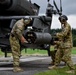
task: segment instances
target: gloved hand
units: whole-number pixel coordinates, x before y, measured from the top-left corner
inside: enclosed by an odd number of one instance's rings
[[[21,39],[21,43],[28,43],[24,37],[22,35]]]

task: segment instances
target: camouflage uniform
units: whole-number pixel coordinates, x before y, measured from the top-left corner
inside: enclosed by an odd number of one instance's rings
[[[63,54],[62,55],[63,51],[62,53],[63,42],[63,38],[61,37],[57,37],[60,39],[57,41],[55,41],[55,44],[59,45],[58,46],[55,56],[55,64],[54,62],[55,66],[57,64],[58,65],[62,59],[63,62],[62,58]]]
[[[19,60],[21,54],[20,53],[20,42],[18,41],[20,41],[22,36],[24,36],[22,34],[26,25],[31,21],[29,20],[28,19],[27,24],[24,19],[20,19],[22,20],[18,20],[13,27],[11,33],[10,38],[9,38],[12,52],[13,57],[13,61],[14,71],[18,69],[19,65],[20,65]]]
[[[58,48],[58,45],[56,43],[54,46],[54,50],[52,51],[50,51],[52,62],[51,61],[50,65],[54,65],[55,59],[55,55]]]
[[[62,43],[62,38],[60,37],[59,36],[57,41],[54,41],[54,51],[51,51],[52,64],[54,64],[56,59],[56,57],[55,57],[57,53],[55,52],[59,52],[56,50],[60,50],[60,47]],[[60,57],[59,58],[60,60]]]
[[[74,70],[75,69],[73,63],[71,59],[71,50],[73,45],[72,40],[72,33],[70,25],[67,23],[66,24],[64,27],[63,31],[61,33],[57,33],[57,37],[62,37],[62,41],[60,43],[60,48],[57,50],[55,58],[55,65],[58,65],[61,60],[61,59],[66,62],[67,66],[68,65],[71,70]]]

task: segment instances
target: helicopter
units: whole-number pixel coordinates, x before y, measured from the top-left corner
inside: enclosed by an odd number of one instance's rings
[[[23,50],[23,48],[30,48],[43,50],[47,50],[49,57],[50,55],[50,46],[52,43],[52,35],[50,33],[52,21],[52,18],[53,14],[57,14],[62,15],[62,7],[61,0],[60,1],[60,10],[59,10],[55,1],[56,0],[53,0],[54,7],[52,4],[51,6],[50,1],[51,0],[47,0],[48,4],[47,5],[46,12],[46,16],[38,16],[39,12],[40,6],[35,3],[34,4],[30,1],[32,0],[0,0],[0,10],[1,8],[0,13],[0,45],[1,51],[5,53],[5,57],[7,57],[7,53],[11,52],[11,46],[10,48],[9,38],[11,30],[16,21],[22,18],[27,19],[30,17],[32,18],[32,22],[26,27],[24,32],[23,34],[26,39],[29,42],[26,44],[21,44],[21,50]],[[33,28],[31,29],[27,28],[30,26]],[[54,10],[53,6],[54,8],[55,5],[56,10]]]

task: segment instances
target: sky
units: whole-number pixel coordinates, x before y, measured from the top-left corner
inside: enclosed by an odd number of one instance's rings
[[[62,13],[68,17],[68,22],[71,26],[72,28],[76,28],[76,24],[75,26],[76,22],[76,0],[62,0],[62,9],[63,9]],[[33,4],[34,3],[37,3],[40,7],[39,15],[41,15],[45,14],[47,6],[47,0],[31,0]],[[58,19],[59,15],[53,15],[53,19],[51,27],[51,28],[55,29],[53,28],[61,28],[61,27],[60,23]],[[58,8],[60,8],[60,0],[55,0],[57,4]],[[53,0],[50,0],[50,2],[53,6]],[[55,9],[55,8],[54,7],[54,9]]]

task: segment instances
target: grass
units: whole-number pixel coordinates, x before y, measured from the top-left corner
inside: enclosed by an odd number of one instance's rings
[[[76,54],[76,47],[73,47],[72,50],[72,54]]]
[[[25,49],[21,51],[23,52],[21,53],[26,54],[32,54],[36,53],[43,54],[47,54],[47,50],[34,49],[35,50],[31,49],[27,49],[25,52]],[[72,50],[72,54],[76,54],[76,47],[73,47]],[[54,47],[51,47],[50,51],[51,49],[51,51],[54,50]]]
[[[64,67],[64,68],[59,69],[61,68],[59,68],[55,70],[50,70],[43,72],[41,72],[34,75],[76,75],[76,74],[66,74],[68,73],[64,72],[68,70],[68,67]],[[21,52],[22,55],[33,54],[47,54],[47,50],[43,50],[35,49],[36,50],[30,49],[26,49],[28,50],[23,49]],[[72,52],[72,54],[76,54],[76,47],[73,47]],[[0,49],[0,56],[4,56],[4,54]],[[8,53],[8,56],[12,56],[12,53]],[[53,50],[53,47],[50,49]],[[75,64],[75,66],[76,66],[76,65]]]
[[[75,74],[69,73],[69,74],[64,71],[68,71],[69,69],[67,66],[63,68],[59,68],[51,70],[50,70],[43,72],[41,72],[34,75],[76,75],[76,71],[75,69]],[[72,54],[76,54],[76,47],[73,47],[72,50]],[[76,64],[75,67],[76,69]]]
[[[3,56],[4,54],[0,49],[0,56]]]
[[[46,50],[34,49],[35,50],[31,49],[24,50],[26,49],[22,50],[22,53],[31,54],[37,53],[42,54],[47,54],[47,50]]]
[[[21,53],[23,56],[28,55],[38,54],[43,55],[48,55],[47,52],[47,50],[34,49],[28,49],[30,48],[26,49],[23,49],[21,52]],[[0,49],[0,57],[3,56],[4,56],[4,54]],[[8,53],[8,56],[11,56],[12,54],[13,53]]]
[[[21,53],[23,56],[28,55],[29,55],[32,54],[30,55],[34,54],[38,54],[42,55],[40,54],[44,55],[48,55],[47,50],[34,49],[28,49],[30,48],[26,49],[23,49],[21,52]],[[72,54],[76,54],[76,47],[73,47],[72,50]],[[4,54],[0,49],[0,56],[4,56]],[[9,53],[8,52],[8,56],[11,56],[13,54]],[[54,48],[55,47],[51,47],[50,51],[51,49],[51,52]]]
[[[76,75],[76,71],[75,74],[71,73],[69,73],[69,74],[65,72],[69,70],[69,68],[67,67],[63,67],[65,68],[61,68],[50,70],[43,72],[41,72],[34,75]],[[75,66],[76,68],[76,65]]]

